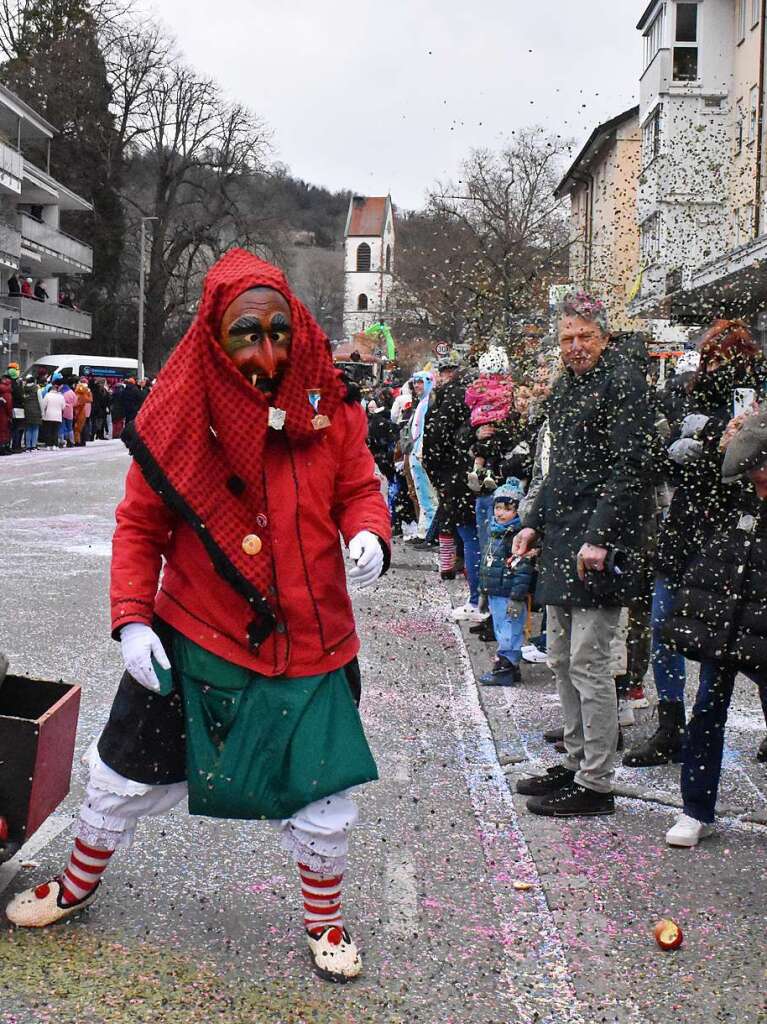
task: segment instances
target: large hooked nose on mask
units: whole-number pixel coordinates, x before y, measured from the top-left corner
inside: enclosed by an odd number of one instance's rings
[[[289,362],[290,355],[292,327],[290,305],[282,294],[271,288],[261,287],[246,291],[235,299],[224,313],[219,334],[219,343],[240,372],[255,386],[270,392],[275,387]]]

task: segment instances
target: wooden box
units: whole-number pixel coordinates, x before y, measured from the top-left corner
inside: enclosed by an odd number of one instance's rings
[[[81,691],[80,686],[59,682],[35,680],[8,674],[0,685],[0,818],[5,818],[9,829],[8,843],[14,846],[24,844],[69,793]]]

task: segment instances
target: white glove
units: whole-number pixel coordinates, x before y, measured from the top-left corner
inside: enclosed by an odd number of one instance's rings
[[[136,681],[149,690],[159,692],[160,684],[151,662],[152,654],[160,666],[170,670],[170,664],[159,637],[150,627],[142,623],[132,622],[121,628],[120,639],[125,668]]]
[[[684,418],[681,427],[681,439],[692,438],[704,428],[710,417],[703,414],[690,414]]]
[[[677,464],[683,466],[693,462],[699,458],[702,452],[704,447],[702,442],[689,437],[678,440],[668,448],[669,457]]]
[[[383,550],[378,537],[370,531],[362,531],[353,537],[349,544],[349,557],[355,564],[348,573],[349,580],[361,588],[367,587],[377,580],[382,572],[384,560]]]

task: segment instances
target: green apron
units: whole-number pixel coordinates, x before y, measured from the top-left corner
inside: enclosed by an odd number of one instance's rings
[[[311,802],[379,777],[343,668],[323,675],[296,678],[264,677],[212,654],[175,632],[172,647],[173,675],[183,694],[186,723],[186,758],[190,813],[222,818],[251,819],[284,819]]]

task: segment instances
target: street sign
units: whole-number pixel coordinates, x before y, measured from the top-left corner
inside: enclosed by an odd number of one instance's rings
[[[449,355],[450,349],[449,343],[445,342],[440,342],[435,345],[433,350],[436,356],[441,358]]]

